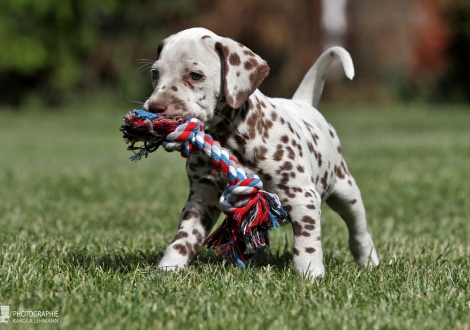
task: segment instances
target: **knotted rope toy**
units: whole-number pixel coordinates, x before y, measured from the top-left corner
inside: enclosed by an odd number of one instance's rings
[[[160,145],[167,151],[180,151],[183,157],[188,158],[192,152],[203,152],[210,158],[213,166],[227,175],[228,184],[220,199],[220,206],[226,217],[222,224],[205,240],[204,245],[220,251],[217,255],[222,254],[228,256],[234,264],[244,267],[256,250],[265,247],[269,247],[269,229],[278,227],[287,222],[288,214],[281,204],[277,195],[261,190],[263,185],[259,177],[255,175],[247,176],[234,157],[230,155],[228,150],[222,147],[219,142],[204,132],[203,127],[197,119],[191,118],[185,121],[180,117],[173,117],[162,114],[151,113],[141,110],[136,110],[123,118],[124,124],[120,129],[123,133],[126,143],[130,143],[128,149],[135,153],[130,159],[136,161],[157,150]],[[143,142],[143,146],[135,147],[136,142]]]

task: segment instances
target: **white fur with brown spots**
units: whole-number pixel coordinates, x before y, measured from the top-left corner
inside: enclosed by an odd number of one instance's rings
[[[343,49],[337,46],[327,50],[307,73],[292,100],[266,97],[257,88],[270,70],[267,63],[247,48],[231,39],[221,37],[203,28],[192,28],[169,37],[160,43],[158,58],[152,67],[152,75],[154,91],[144,105],[146,111],[199,118],[206,130],[236,157],[247,173],[257,173],[263,181],[265,190],[277,194],[289,212],[294,234],[293,265],[298,273],[313,279],[324,274],[323,255],[321,243],[321,205],[324,201],[343,218],[349,230],[349,246],[357,263],[362,266],[376,266],[379,262],[372,239],[367,230],[365,211],[359,190],[345,163],[336,131],[315,108],[318,104],[328,68],[334,59],[340,59],[348,77],[353,78],[354,70],[350,55]],[[200,247],[220,215],[219,198],[226,185],[226,180],[211,164],[204,154],[193,154],[187,161],[187,172],[190,184],[190,194],[182,212],[176,236],[166,250],[157,270],[171,270],[183,268]]]

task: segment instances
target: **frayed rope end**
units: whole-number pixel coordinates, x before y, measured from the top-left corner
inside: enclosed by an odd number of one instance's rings
[[[250,203],[244,207],[237,208],[229,212],[226,212],[227,216],[224,220],[220,227],[215,230],[206,240],[204,244],[209,248],[211,247],[219,251],[217,255],[223,254],[234,263],[244,268],[256,250],[269,246],[269,230],[278,227],[287,222],[288,214],[281,204],[277,195],[260,190],[252,199]]]

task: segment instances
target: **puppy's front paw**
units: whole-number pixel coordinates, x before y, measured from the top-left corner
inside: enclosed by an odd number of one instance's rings
[[[310,269],[310,268],[302,272],[301,272],[298,270],[297,270],[299,274],[312,283],[322,278],[325,274],[325,270],[323,266],[323,264],[321,267],[317,267]]]
[[[167,272],[176,271],[180,271],[184,268],[183,267],[175,266],[163,266],[159,265],[155,270],[153,274],[156,275]]]
[[[189,260],[187,253],[182,254],[179,249],[174,247],[175,246],[170,245],[167,249],[163,257],[154,273],[155,274],[172,271],[178,271],[182,270]]]
[[[302,260],[295,260],[295,258],[293,264],[295,269],[298,274],[313,283],[315,281],[321,278],[325,275],[325,270],[324,266],[322,262],[317,262],[315,263],[310,261],[310,262]]]

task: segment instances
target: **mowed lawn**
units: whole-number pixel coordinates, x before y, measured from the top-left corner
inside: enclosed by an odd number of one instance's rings
[[[368,222],[381,262],[379,267],[370,271],[357,268],[347,246],[347,230],[341,219],[324,205],[322,223],[326,276],[313,284],[297,276],[291,265],[293,236],[290,225],[272,231],[272,247],[260,254],[258,263],[245,269],[234,267],[203,247],[184,272],[154,275],[153,271],[176,230],[179,216],[188,192],[183,159],[177,154],[160,150],[137,163],[131,162],[118,129],[123,115],[132,108],[95,107],[85,111],[76,109],[46,112],[0,110],[0,305],[9,305],[12,311],[58,311],[58,324],[0,324],[1,329],[53,328],[78,329],[470,329],[470,247],[470,108],[429,105],[387,107],[325,107],[324,114],[337,130],[348,165],[361,188],[368,215]]]

